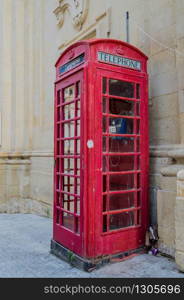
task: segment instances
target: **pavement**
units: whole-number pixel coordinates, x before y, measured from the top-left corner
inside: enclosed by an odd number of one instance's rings
[[[73,267],[69,264],[59,259],[50,253],[50,242],[52,235],[52,219],[29,214],[0,214],[0,278],[82,278],[86,277],[97,278],[103,277],[122,278],[149,278],[153,277],[162,278],[160,277],[169,278],[184,278],[184,273],[179,272],[174,261],[162,256],[154,256],[147,254],[142,254],[131,258],[125,261],[116,263],[112,263],[90,273],[83,272]]]

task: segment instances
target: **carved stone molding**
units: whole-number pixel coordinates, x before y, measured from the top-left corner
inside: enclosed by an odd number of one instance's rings
[[[59,1],[59,3],[58,7],[54,10],[54,14],[55,14],[58,21],[58,26],[61,28],[64,22],[65,12],[68,10],[70,14],[72,19],[72,23],[76,29],[80,30],[87,16],[88,12],[89,4],[89,0],[57,0]]]

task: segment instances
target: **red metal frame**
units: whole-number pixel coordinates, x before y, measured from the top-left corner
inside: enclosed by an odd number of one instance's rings
[[[136,103],[140,103],[141,107],[141,115],[136,117],[132,116],[118,116],[117,118],[132,119],[134,123],[134,134],[126,134],[122,135],[109,133],[104,133],[103,136],[109,137],[114,137],[118,136],[123,137],[139,138],[141,142],[140,148],[141,146],[140,152],[137,152],[137,145],[134,141],[134,152],[114,153],[107,152],[100,156],[99,157],[97,169],[102,166],[102,156],[108,157],[117,155],[120,156],[133,156],[136,158],[134,164],[134,170],[123,171],[119,172],[104,172],[103,174],[107,176],[107,187],[109,184],[109,179],[110,175],[134,174],[134,185],[133,189],[126,190],[110,191],[102,192],[102,175],[100,174],[97,180],[96,193],[97,204],[96,211],[101,212],[103,211],[102,207],[101,194],[106,195],[108,201],[109,194],[120,194],[134,193],[134,207],[124,209],[112,210],[108,210],[99,215],[96,233],[96,250],[97,256],[110,254],[135,249],[143,245],[144,241],[145,228],[139,224],[115,230],[104,232],[102,233],[101,225],[102,221],[102,216],[107,216],[107,226],[109,226],[109,215],[122,213],[125,212],[134,212],[134,223],[137,224],[138,212],[142,210],[142,222],[147,226],[146,213],[147,197],[142,195],[141,194],[142,202],[138,207],[137,202],[137,193],[142,194],[142,186],[144,186],[146,174],[146,169],[144,169],[146,161],[141,160],[141,164],[140,168],[137,168],[138,157],[141,157],[143,152],[147,150],[147,146],[144,142],[144,137],[147,133],[142,131],[147,125],[147,121],[144,114],[143,117],[143,110],[142,106],[144,106],[143,97],[143,86],[144,80],[143,80],[137,76],[126,76],[113,71],[106,71],[98,70],[97,77],[97,91],[102,91],[102,77],[129,81],[141,85],[142,94],[139,100],[133,98],[131,99],[119,97],[112,97],[118,99],[131,101]],[[108,113],[104,114],[100,111],[100,107],[103,104],[101,102],[96,110],[100,113],[96,117],[96,122],[98,127],[98,131],[102,134],[102,121],[101,123],[102,116],[111,117],[117,117]],[[96,143],[100,153],[103,153],[102,148],[102,136],[100,133],[96,138]],[[137,120],[141,120],[142,125],[139,134],[136,133]],[[141,174],[142,180],[142,184],[137,187],[137,178],[138,174]],[[108,93],[104,95],[102,93],[101,97],[105,96],[108,100],[111,96]],[[96,98],[100,98],[99,94]]]
[[[81,103],[81,96],[76,94],[77,89],[77,85],[79,82],[82,90],[83,78],[83,71],[76,73],[75,78],[71,77],[68,79],[62,80],[56,87],[55,119],[55,171],[54,190],[55,204],[54,216],[55,224],[54,233],[56,240],[68,247],[73,251],[77,253],[81,253],[82,241],[80,232],[82,224],[80,221],[80,214],[77,210],[77,203],[82,196],[83,189],[81,184],[80,194],[78,194],[77,187],[78,186],[77,182],[79,179],[82,183],[83,173],[78,167],[78,162],[81,158],[81,157],[77,150],[78,143],[82,144],[82,134],[78,134],[77,123],[81,121],[81,116],[78,116],[77,108],[80,101]],[[72,85],[75,87],[75,93],[74,98],[70,101],[64,102],[64,90]],[[69,111],[72,104],[75,107],[74,116],[66,119],[64,117],[64,110]],[[64,150],[64,143],[73,141],[72,153],[66,154]],[[70,129],[70,124],[73,131],[74,136],[66,137],[64,133],[65,124]],[[74,160],[74,166],[68,166],[68,172],[65,172],[64,167],[65,160],[69,164]],[[68,227],[64,226],[64,220],[67,220],[67,216],[64,217],[64,213],[68,215]],[[73,225],[73,231],[69,227]],[[67,184],[63,183],[66,178]],[[71,192],[70,187],[74,187]],[[73,204],[72,211],[71,208],[71,204]],[[65,203],[68,206],[65,208]],[[73,184],[71,184],[71,178]]]
[[[53,239],[80,256],[87,258],[94,258],[140,248],[144,243],[145,232],[148,224],[148,135],[147,74],[146,67],[147,57],[133,46],[120,41],[103,39],[101,40],[81,41],[68,48],[61,56],[56,64],[55,103],[55,129],[54,142],[55,148],[54,155],[55,159],[54,182],[54,232]],[[70,201],[67,202],[67,210],[62,202],[58,203],[58,195],[63,194],[64,185],[58,189],[58,179],[62,182],[63,178],[68,178],[66,195],[75,197],[73,211],[70,215],[74,218],[74,229],[63,227],[62,219],[58,220],[58,212],[60,217],[63,212],[67,213],[70,208]],[[141,61],[141,70],[135,70],[108,63],[98,61],[96,54],[100,51],[129,58]],[[66,103],[75,105],[75,113],[73,118],[69,120],[63,120],[64,98],[64,89],[72,85],[76,86],[79,81],[81,85],[80,100],[76,94],[73,100]],[[108,88],[111,79],[132,83],[133,97],[110,95]],[[62,142],[68,140],[76,141],[78,139],[76,126],[78,118],[76,108],[76,101],[80,101],[80,118],[81,125],[80,138],[80,155],[77,151],[75,141],[74,154],[63,154]],[[111,98],[121,103],[128,102],[133,106],[132,115],[118,115],[109,111]],[[109,132],[110,121],[119,120],[132,123],[132,132],[120,134]],[[114,201],[121,204],[118,199],[108,202],[112,194],[121,198],[121,195],[127,195],[133,205],[123,208],[110,209],[110,203]],[[81,164],[79,177],[74,163],[73,174],[65,174],[63,167],[63,159],[80,159]],[[118,176],[132,176],[133,184],[131,189],[113,190],[112,186],[118,182]],[[133,162],[133,168],[115,170],[111,160],[116,159]],[[65,137],[61,128],[62,124],[74,122],[74,137]],[[123,144],[127,152],[109,152],[109,145]],[[133,214],[132,225],[122,228],[123,217],[118,215],[122,213],[129,217]],[[80,196],[76,192],[76,179],[80,177]],[[80,217],[77,209],[76,199],[80,197]],[[69,189],[71,177],[74,182],[74,192]],[[103,87],[103,78],[106,78],[107,88],[104,94]],[[80,218],[80,232],[76,230],[77,226],[76,221]],[[103,117],[105,120],[106,132],[103,132],[102,121]],[[106,189],[104,192],[102,178],[106,178]],[[103,168],[103,156],[107,162],[105,172]],[[103,136],[105,140],[106,152],[102,148]],[[139,84],[140,94],[138,98],[136,93]],[[103,97],[104,101],[106,111],[103,113]],[[92,146],[88,148],[88,140]],[[78,60],[83,54],[84,59]],[[67,64],[71,62],[71,69]],[[103,205],[103,198],[107,199]],[[117,220],[113,225],[113,218]],[[102,223],[106,218],[106,225]],[[64,73],[60,72],[62,66]],[[123,186],[123,178],[120,182]],[[121,227],[116,229],[112,226]],[[61,121],[58,117],[62,116]]]

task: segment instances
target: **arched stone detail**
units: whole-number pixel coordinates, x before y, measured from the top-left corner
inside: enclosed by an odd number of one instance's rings
[[[72,21],[73,26],[79,30],[80,30],[87,16],[88,12],[89,4],[89,0],[59,0],[59,4],[57,8],[54,10],[54,14],[55,14],[58,21],[58,26],[61,27],[63,26],[64,21],[65,13],[67,10],[69,11],[71,15]]]

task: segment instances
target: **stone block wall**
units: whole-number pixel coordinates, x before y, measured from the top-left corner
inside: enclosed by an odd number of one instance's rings
[[[86,5],[86,16],[79,26],[75,26],[72,12],[68,10],[65,11],[62,24],[62,15],[57,15],[56,11],[62,2],[70,3],[70,0],[0,0],[0,62],[1,66],[0,81],[0,108],[2,128],[0,134],[0,212],[32,212],[52,217],[53,185],[53,137],[55,61],[58,57],[69,45],[78,40],[88,38],[114,38],[126,41],[126,26],[125,19],[126,11],[129,11],[130,19],[130,43],[139,48],[149,57],[148,65],[149,79],[150,177],[150,190],[155,190],[150,195],[153,209],[157,210],[157,214],[160,243],[160,248],[163,252],[173,256],[181,257],[182,250],[174,227],[179,227],[179,221],[176,222],[174,209],[180,201],[177,194],[177,172],[183,168],[184,164],[182,151],[184,144],[184,49],[184,0],[128,0],[100,0],[84,0]]]
[[[175,206],[175,216],[174,214],[175,222],[175,242],[176,254],[175,256],[176,262],[180,271],[184,272],[184,229],[183,231],[184,225],[184,169],[183,169],[178,172],[177,177],[177,194]]]

